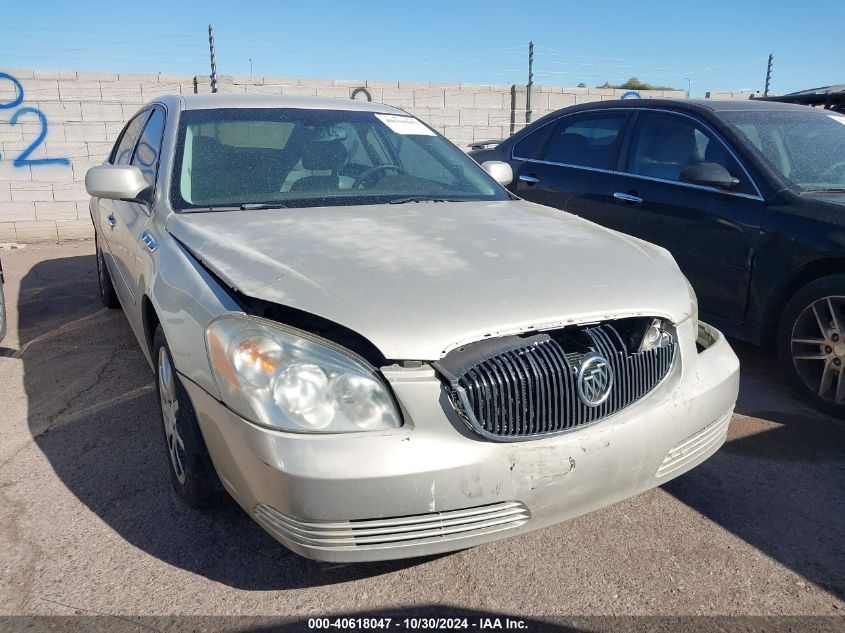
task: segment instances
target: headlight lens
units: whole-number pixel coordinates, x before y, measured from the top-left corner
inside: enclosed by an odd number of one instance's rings
[[[371,367],[353,354],[309,334],[268,321],[243,315],[228,315],[211,322],[206,331],[206,342],[211,366],[224,403],[243,417],[261,424],[288,431],[335,433],[387,429],[401,427],[401,419],[391,393]]]
[[[640,345],[639,351],[642,352],[673,344],[673,338],[662,319],[654,318],[647,327]]]

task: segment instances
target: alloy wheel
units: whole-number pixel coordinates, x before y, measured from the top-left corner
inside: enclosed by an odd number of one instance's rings
[[[800,313],[793,326],[790,342],[792,360],[797,372],[807,387],[824,400],[837,405],[845,404],[845,335],[845,296],[826,296],[811,303]]]
[[[176,380],[169,354],[165,346],[160,346],[159,351],[158,364],[159,386],[159,394],[166,441],[171,464],[178,481],[182,484],[186,482],[185,459],[185,446],[179,431],[179,403],[177,395]]]

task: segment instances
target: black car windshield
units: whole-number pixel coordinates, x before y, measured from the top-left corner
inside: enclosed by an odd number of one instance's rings
[[[265,208],[269,206],[305,207],[413,202],[421,200],[507,200],[507,193],[465,154],[412,116],[356,111],[318,109],[276,109],[234,108],[184,111],[181,115],[170,200],[176,210]]]
[[[798,192],[829,191],[845,190],[845,115],[806,107],[806,111],[793,110],[787,111],[731,111],[719,113],[722,118],[737,128],[762,155],[772,168],[778,173]]]

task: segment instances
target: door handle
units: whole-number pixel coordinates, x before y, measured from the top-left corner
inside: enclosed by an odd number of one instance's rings
[[[519,180],[529,184],[529,185],[533,185],[539,183],[540,179],[534,176],[526,175],[520,175],[518,178]]]
[[[613,193],[613,197],[620,200],[634,204],[640,204],[644,201],[641,197],[634,195],[620,192]]]
[[[114,229],[117,223],[117,222],[114,216],[112,215],[108,215],[106,219],[106,221],[110,228]]]

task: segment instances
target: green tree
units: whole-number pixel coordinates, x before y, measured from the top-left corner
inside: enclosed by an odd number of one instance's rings
[[[603,85],[597,86],[599,88],[608,88],[632,90],[676,90],[676,88],[665,86],[654,85],[641,81],[636,77],[631,77],[625,83],[614,85],[606,81]]]

